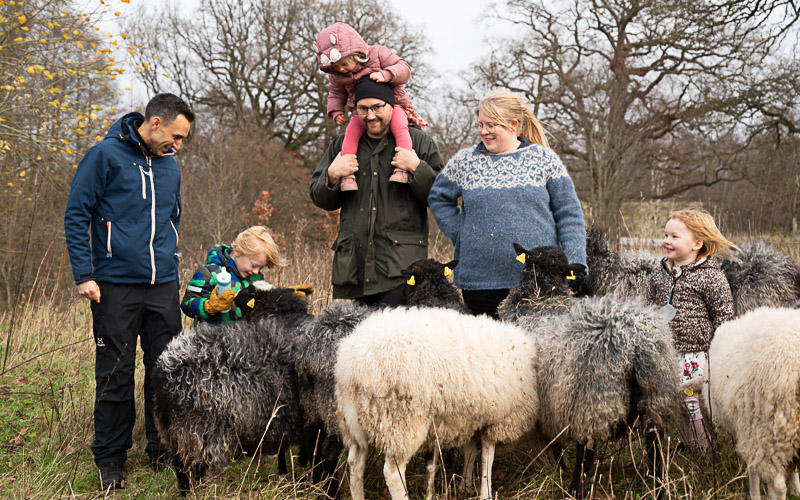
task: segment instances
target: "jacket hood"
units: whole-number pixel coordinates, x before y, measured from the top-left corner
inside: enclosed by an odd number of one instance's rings
[[[138,152],[149,157],[155,156],[141,137],[138,132],[138,128],[144,121],[144,116],[140,113],[136,112],[132,112],[125,115],[110,127],[105,137],[107,139],[111,138],[121,140],[128,143]],[[167,155],[174,154],[175,150],[171,149],[164,154]]]
[[[329,73],[334,72],[333,65],[337,62],[344,58],[357,53],[366,56],[369,48],[363,39],[354,28],[344,23],[338,22],[326,28],[319,33],[314,45],[317,53],[317,59],[319,67],[323,72]]]

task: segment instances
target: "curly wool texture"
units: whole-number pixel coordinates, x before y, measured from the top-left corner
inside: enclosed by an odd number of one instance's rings
[[[800,309],[766,308],[754,309],[739,318],[722,324],[717,330],[709,351],[709,382],[703,396],[706,405],[711,408],[714,424],[734,437],[737,452],[747,464],[748,472],[753,471],[770,485],[774,479],[794,470],[792,463],[800,449]]]
[[[788,255],[784,254],[762,241],[738,243],[740,250],[733,253],[741,262],[720,259],[721,267],[729,282],[734,299],[734,308],[736,317],[761,306],[792,307],[800,300],[800,270]],[[636,296],[645,297],[651,272],[659,263],[661,257],[645,251],[629,251],[618,253],[610,250],[605,230],[593,226],[587,233],[587,262],[590,272],[584,281],[584,294],[589,295],[604,295],[613,294],[630,297]]]
[[[794,263],[790,257],[776,250],[762,241],[751,243],[742,243],[738,245],[742,250],[734,254],[741,262],[727,260],[721,261],[721,267],[729,282],[734,299],[734,309],[737,316],[762,306],[781,307],[793,307],[800,298],[800,270]]]
[[[374,445],[383,453],[407,460],[420,449],[432,449],[437,442],[443,449],[464,444],[480,431],[482,439],[496,442],[513,441],[534,425],[538,408],[534,362],[537,354],[534,342],[518,327],[501,323],[484,316],[475,317],[444,309],[402,308],[377,312],[366,319],[340,344],[335,372],[340,424],[345,444],[356,443],[363,448]]]
[[[566,257],[558,247],[548,246],[527,250],[518,247],[517,252],[525,254],[525,265],[518,283],[500,305],[500,317],[505,321],[516,322],[532,334],[539,351],[546,354],[537,365],[538,390],[541,403],[541,426],[546,436],[553,437],[568,427],[561,437],[562,443],[571,440],[584,444],[612,438],[632,424],[637,414],[645,415],[658,425],[671,416],[678,380],[674,366],[676,357],[668,322],[655,308],[644,306],[640,300],[622,298],[612,295],[601,297],[572,298],[566,279],[569,269]]]
[[[644,297],[646,293],[650,274],[658,264],[660,257],[652,253],[641,250],[618,253],[612,251],[609,247],[606,230],[596,227],[591,227],[587,232],[587,263],[589,274],[584,281],[583,286],[585,295],[598,296],[613,294],[629,297],[637,296]]]
[[[548,354],[538,363],[538,376],[541,411],[541,427],[547,436],[555,436],[569,425],[561,441],[572,440],[582,443],[612,439],[628,429],[637,414],[645,416],[660,425],[672,412],[678,382],[675,367],[675,351],[666,319],[655,308],[647,308],[639,301],[607,296],[573,299],[566,313],[521,318],[518,323],[534,335],[539,351]]]
[[[277,289],[262,293],[272,295],[276,300],[263,302],[270,305],[268,310],[257,312],[255,316],[275,314],[277,303],[291,311],[283,315],[262,317],[255,321],[242,321],[220,326],[202,325],[196,329],[184,331],[169,344],[157,361],[154,377],[156,425],[165,444],[182,459],[186,467],[208,466],[216,468],[245,453],[263,452],[275,454],[281,441],[298,442],[304,419],[300,409],[297,379],[291,364],[290,340],[296,328],[309,318],[304,301],[293,297],[291,290]]]
[[[339,436],[340,434],[336,417],[336,403],[334,397],[334,368],[336,360],[336,351],[340,341],[351,333],[355,327],[371,312],[366,306],[348,306],[341,304],[333,304],[312,320],[302,326],[291,340],[294,364],[300,383],[300,401],[304,411],[307,425],[322,424],[328,435]]]

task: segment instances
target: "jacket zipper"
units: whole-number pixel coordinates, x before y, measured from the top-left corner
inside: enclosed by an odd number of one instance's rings
[[[111,221],[106,221],[107,227],[107,258],[111,258],[112,256],[111,239]]]
[[[147,156],[148,170],[149,168],[148,176],[150,180],[151,198],[151,232],[149,244],[149,249],[150,253],[152,274],[151,277],[151,284],[155,284],[156,272],[155,258],[154,253],[153,244],[155,233],[156,222],[155,215],[156,203],[152,168],[151,163],[151,158]]]

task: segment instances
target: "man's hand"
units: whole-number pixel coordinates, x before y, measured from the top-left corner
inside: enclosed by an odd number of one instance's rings
[[[395,147],[396,152],[391,162],[392,166],[408,171],[410,174],[414,174],[421,161],[414,150],[409,150],[399,147]]]
[[[379,72],[374,72],[370,74],[370,79],[371,79],[377,82],[385,82],[385,80],[384,76],[382,72],[378,71]]]
[[[94,280],[83,282],[77,285],[78,287],[78,293],[91,301],[100,302],[101,293],[98,286]]]
[[[338,125],[344,125],[348,122],[347,121],[346,117],[342,114],[341,115],[337,115],[334,119],[334,122]]]
[[[332,185],[336,184],[342,177],[354,174],[358,171],[358,164],[356,155],[352,154],[342,156],[340,152],[328,168],[327,173],[328,183]]]

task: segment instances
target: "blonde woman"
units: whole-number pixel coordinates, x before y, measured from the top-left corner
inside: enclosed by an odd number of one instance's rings
[[[436,180],[429,195],[428,203],[441,230],[454,244],[454,258],[460,261],[454,272],[454,283],[462,289],[465,302],[473,314],[487,314],[497,318],[497,307],[517,282],[523,265],[515,260],[516,255],[512,243],[518,243],[527,248],[555,244],[563,250],[571,264],[586,266],[585,227],[581,206],[568,172],[555,152],[549,147],[543,128],[530,109],[528,100],[505,91],[497,91],[483,98],[476,109],[477,129],[480,139],[478,145],[461,150],[451,159]],[[584,279],[582,275],[571,281],[577,285]]]
[[[188,285],[180,307],[186,315],[199,321],[208,321],[214,323],[229,323],[241,318],[241,310],[233,305],[235,295],[240,289],[248,286],[255,281],[264,280],[262,272],[277,266],[286,266],[286,261],[267,228],[263,226],[253,226],[241,232],[231,245],[217,244],[209,250],[205,264],[197,269]],[[217,296],[217,273],[224,268],[231,276],[231,289]]]

